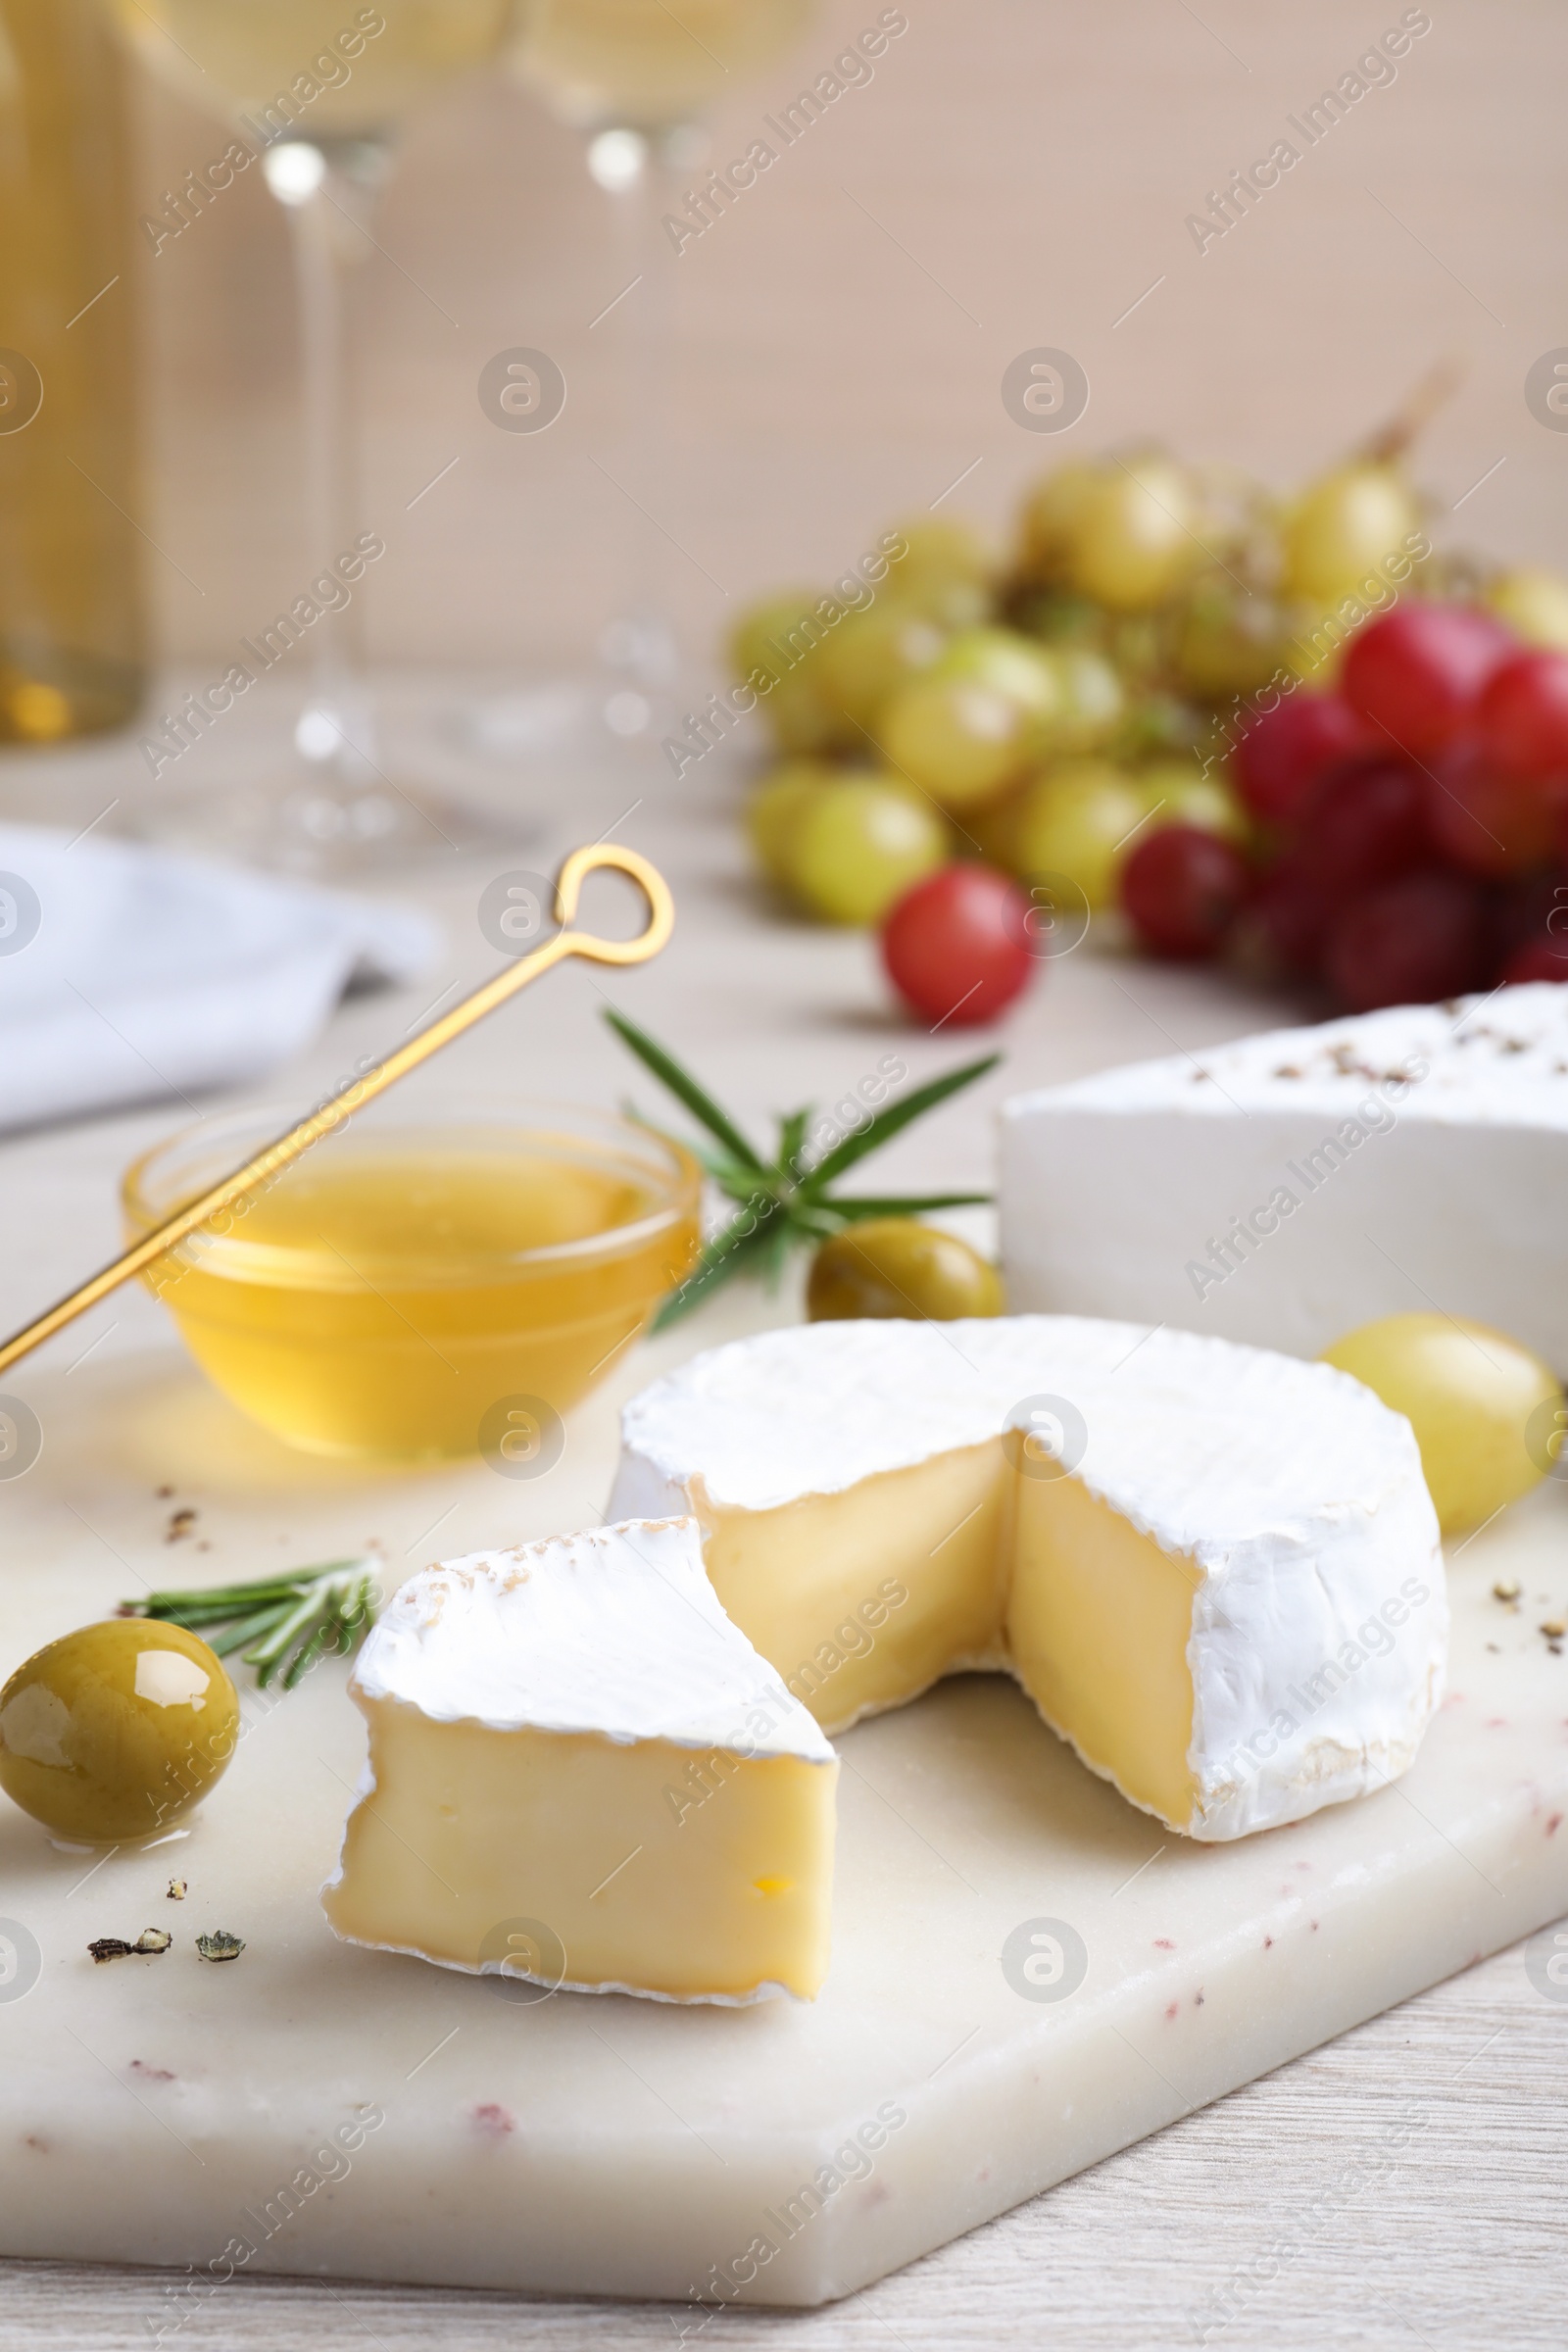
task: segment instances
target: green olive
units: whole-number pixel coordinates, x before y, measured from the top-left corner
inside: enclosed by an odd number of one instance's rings
[[[156,1837],[186,1814],[220,1775],[233,1751],[239,1728],[238,1695],[220,1661],[203,1641],[179,1626],[144,1619],[116,1619],[89,1625],[45,1646],[18,1669],[0,1692],[0,1788],[53,1834],[87,1843],[116,1843]]]
[[[806,1295],[808,1320],[898,1318],[944,1320],[998,1316],[1003,1310],[1003,1292],[997,1269],[960,1239],[906,1218],[889,1217],[855,1223],[822,1244],[812,1262]]]

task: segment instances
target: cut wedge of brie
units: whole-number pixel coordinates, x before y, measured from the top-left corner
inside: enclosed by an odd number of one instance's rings
[[[1568,1232],[1559,1206],[1568,1177],[1568,987],[1539,982],[1451,1004],[1405,1006],[1251,1036],[1205,1051],[1122,1067],[1013,1099],[1004,1108],[1000,1187],[1002,1246],[1010,1303],[1020,1308],[1139,1318],[1313,1355],[1366,1320],[1433,1305],[1505,1331],[1568,1374]]]
[[[837,1761],[817,1724],[721,1609],[704,1570],[694,1522],[639,1520],[430,1567],[402,1588],[367,1640],[350,1686],[369,1724],[369,1754],[335,1876],[322,1892],[329,1924],[344,1938],[461,1969],[570,1988],[741,2004],[778,1991],[812,1997],[827,1968]]]
[[[1447,1621],[1437,1525],[1410,1427],[1358,1383],[1330,1368],[1181,1332],[1057,1316],[950,1323],[833,1322],[777,1331],[712,1350],[649,1388],[626,1408],[612,1516],[689,1510],[702,1525],[705,1564],[726,1613],[828,1730],[912,1698],[941,1675],[971,1665],[1011,1671],[1054,1729],[1131,1800],[1195,1839],[1224,1840],[1380,1788],[1409,1765],[1441,1691]]]

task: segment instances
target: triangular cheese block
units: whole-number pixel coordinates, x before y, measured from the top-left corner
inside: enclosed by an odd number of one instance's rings
[[[827,1968],[837,1759],[814,1720],[721,1609],[704,1570],[694,1522],[638,1520],[429,1567],[401,1589],[366,1642],[350,1686],[369,1724],[369,1757],[324,1903],[329,1923],[344,1938],[497,1977],[515,1998],[526,1984],[737,2003],[783,1991],[812,1997]]]
[[[1245,1037],[1231,1044],[1108,1070],[1010,1100],[1004,1109],[1001,1159],[1001,1237],[1009,1299],[1016,1307],[1141,1319],[1314,1356],[1362,1322],[1431,1306],[1503,1330],[1568,1373],[1568,1231],[1559,1206],[1568,1181],[1568,986],[1538,982],[1454,1004],[1405,1006]]]

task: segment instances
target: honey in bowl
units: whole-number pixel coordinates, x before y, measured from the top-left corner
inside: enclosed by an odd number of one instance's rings
[[[518,1467],[549,1443],[553,1422],[604,1375],[696,1260],[701,1170],[680,1147],[610,1116],[490,1102],[424,1111],[374,1105],[167,1258],[148,1276],[200,1366],[238,1407],[293,1445],[327,1454],[418,1460],[492,1451]],[[122,1199],[134,1239],[288,1124],[281,1112],[202,1123],[147,1154],[126,1173]]]

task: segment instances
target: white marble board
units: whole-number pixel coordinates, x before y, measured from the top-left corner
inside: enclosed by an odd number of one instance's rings
[[[0,1805],[0,1906],[40,1947],[39,1981],[0,2006],[0,2253],[172,2265],[167,2335],[241,2269],[662,2298],[809,2304],[844,2294],[1568,1911],[1568,1667],[1538,1632],[1568,1601],[1568,1494],[1551,1486],[1464,1547],[1450,1569],[1455,1630],[1449,1697],[1409,1778],[1368,1800],[1229,1847],[1199,1847],[1168,1836],[1083,1770],[1004,1680],[967,1676],[845,1739],[834,1965],[819,2002],[730,2011],[562,1994],[541,2001],[333,1941],[317,1908],[363,1746],[337,1663],[274,1706],[250,1697],[237,1759],[186,1840],[103,1861],[59,1852],[16,1810]],[[506,1483],[480,1466],[384,1480],[287,1454],[232,1415],[169,1346],[33,1377],[29,1389],[52,1439],[35,1470],[0,1489],[0,1677],[40,1642],[154,1581],[207,1581],[321,1556],[377,1535],[403,1563],[594,1518],[609,1485],[616,1399],[694,1344],[678,1334],[649,1349],[573,1418],[566,1456],[546,1481]],[[1061,1922],[1083,1941],[1084,1980],[1062,1999],[1026,1998],[1007,1938]],[[93,1966],[87,1940],[156,1924],[177,1936],[166,1958]],[[193,1935],[220,1926],[248,1941],[231,1967],[199,1963]],[[194,1540],[166,1545],[167,1484],[200,1511]],[[1522,1581],[1518,1611],[1491,1597],[1495,1579]],[[165,1899],[172,1871],[190,1882],[183,1906]]]

